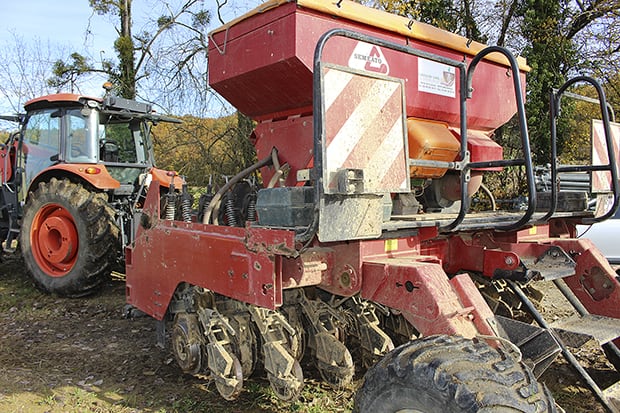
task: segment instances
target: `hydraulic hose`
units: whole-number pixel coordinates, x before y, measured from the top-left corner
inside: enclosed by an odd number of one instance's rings
[[[277,149],[274,147],[268,156],[240,172],[229,180],[214,196],[212,200],[208,205],[204,212],[202,223],[204,224],[208,224],[213,214],[214,218],[214,223],[218,225],[217,218],[219,213],[220,205],[222,197],[227,191],[244,178],[255,171],[265,166],[273,164],[273,157],[277,155]]]

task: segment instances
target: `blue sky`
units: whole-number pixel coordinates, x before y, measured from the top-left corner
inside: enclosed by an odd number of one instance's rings
[[[2,0],[0,15],[0,41],[4,42],[13,38],[12,32],[17,33],[26,40],[35,39],[47,40],[63,45],[72,46],[76,49],[81,49],[85,47],[98,51],[112,52],[112,44],[116,34],[110,17],[93,15],[92,10],[88,4],[88,0],[23,0],[19,1]],[[223,10],[225,18],[233,18],[261,3],[261,0],[229,0]],[[138,25],[146,10],[153,10],[163,6],[164,0],[132,0],[134,23]],[[215,0],[205,0],[204,4],[213,14],[214,27],[216,27]],[[85,43],[85,36],[87,29],[92,33]]]
[[[76,50],[88,49],[98,53],[103,49],[106,53],[113,53],[112,44],[116,35],[111,18],[107,16],[93,15],[88,0],[3,0],[0,10],[0,42],[12,41],[14,32],[28,41],[38,39],[65,46],[71,46]],[[132,4],[134,25],[140,27],[140,18],[150,11],[163,8],[164,0],[133,0]],[[223,10],[223,18],[231,19],[260,4],[261,0],[229,0]],[[205,7],[212,12],[214,28],[218,26],[215,10],[215,0],[204,0]],[[91,32],[86,41],[86,33],[87,29]]]
[[[114,28],[106,17],[94,15],[91,19],[92,11],[87,0],[65,0],[61,1],[37,0],[5,1],[2,5],[0,16],[0,42],[13,42],[13,32],[26,41],[40,40],[45,43],[49,42],[57,45],[69,47],[74,50],[86,49],[99,51],[104,50],[108,53],[112,53],[112,43],[115,36]],[[90,29],[91,34],[86,38],[86,29]],[[91,23],[89,28],[89,18]]]

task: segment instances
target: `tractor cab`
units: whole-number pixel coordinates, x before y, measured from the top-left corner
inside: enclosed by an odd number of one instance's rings
[[[151,105],[111,96],[104,99],[91,98],[70,94],[56,94],[35,99],[25,103],[26,114],[22,127],[22,140],[19,148],[25,179],[24,191],[26,190],[51,168],[58,165],[87,164],[100,164],[98,168],[86,168],[77,171],[83,178],[97,188],[104,189],[128,185],[134,186],[139,176],[144,170],[153,166],[152,148],[149,142],[150,126],[160,118],[152,114]]]
[[[35,98],[25,103],[25,114],[1,118],[18,122],[20,127],[0,149],[2,187],[0,191],[0,235],[4,241],[4,250],[13,250],[18,236],[26,264],[37,285],[46,291],[68,296],[78,296],[90,293],[102,283],[116,261],[123,258],[123,247],[131,242],[136,227],[135,223],[141,212],[141,202],[151,181],[159,180],[164,187],[181,178],[155,168],[150,133],[152,126],[160,121],[176,122],[180,121],[154,114],[150,104],[113,96],[98,98],[66,93],[61,93]],[[101,257],[93,262],[87,260],[88,255]],[[83,254],[77,251],[90,250]]]

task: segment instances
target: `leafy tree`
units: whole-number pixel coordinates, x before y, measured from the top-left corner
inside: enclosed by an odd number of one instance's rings
[[[555,87],[559,87],[566,79],[569,72],[576,65],[574,44],[564,35],[562,24],[565,20],[567,10],[562,8],[560,3],[555,0],[526,0],[520,12],[523,16],[523,35],[530,41],[524,52],[532,69],[528,76],[528,98],[526,106],[534,156],[538,163],[550,163],[549,154],[550,143],[548,105],[550,92]],[[558,135],[563,136],[562,130]]]
[[[217,186],[224,183],[224,176],[232,176],[255,161],[255,154],[249,138],[253,126],[252,121],[240,114],[217,118],[199,118],[191,116],[182,116],[183,124],[161,123],[153,129],[154,147],[157,154],[158,164],[166,168],[177,170],[180,174],[185,175],[188,182],[192,185],[205,186],[211,182]]]
[[[131,8],[132,0],[89,0],[90,5],[97,14],[104,15],[113,13],[118,15],[120,25],[117,30],[119,36],[114,43],[114,48],[117,54],[119,61],[118,67],[114,70],[112,64],[108,62],[107,67],[110,76],[113,83],[117,85],[118,91],[121,96],[132,99],[136,97],[136,92],[137,72],[140,67],[136,67],[135,56],[136,49],[132,35],[132,29]]]
[[[618,36],[619,32],[617,26],[620,19],[620,1],[606,1],[594,0],[571,2],[559,2],[552,0],[528,0],[524,3],[521,13],[523,17],[523,35],[530,41],[524,52],[533,70],[528,77],[528,119],[537,161],[541,163],[549,161],[548,97],[552,89],[561,85],[567,78],[580,73],[596,75],[605,82],[605,73],[618,73],[614,63],[619,56],[620,48],[613,49],[604,45],[594,45],[597,38],[594,34],[604,30],[611,37]],[[559,124],[558,136],[560,149],[564,148],[572,135],[569,122],[565,121]],[[576,115],[574,106],[563,104],[564,118],[569,119],[572,112]],[[608,86],[614,87],[613,82],[606,82]]]
[[[474,13],[475,0],[465,0],[460,4],[450,0],[412,0],[408,1],[396,0],[379,0],[378,3],[379,8],[424,22],[452,32],[457,32],[473,40],[480,41],[484,41],[487,39],[481,33],[475,20]]]
[[[568,127],[566,133],[567,137],[563,143],[562,151],[560,154],[561,163],[566,164],[583,164],[591,161],[591,119],[601,119],[600,109],[600,105],[581,100],[577,100],[573,102],[573,109],[567,115],[564,110],[561,115]],[[620,110],[620,102],[618,99],[618,94],[614,92],[620,87],[620,74],[616,74],[612,79],[603,82],[602,86],[607,91],[612,93],[607,93],[607,103],[611,105],[613,113],[618,114]],[[598,98],[595,89],[588,84],[580,84],[573,90],[576,94],[592,98]]]
[[[54,62],[52,71],[56,75],[47,81],[48,85],[58,90],[67,85],[69,85],[71,92],[74,92],[78,87],[78,81],[79,77],[94,70],[90,65],[87,59],[79,53],[73,52],[70,57],[72,62],[66,63],[61,60],[57,60]]]

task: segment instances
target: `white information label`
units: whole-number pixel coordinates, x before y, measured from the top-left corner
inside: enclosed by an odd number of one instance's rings
[[[451,66],[421,58],[418,58],[418,90],[424,92],[455,98],[456,96],[456,79],[455,68]]]

